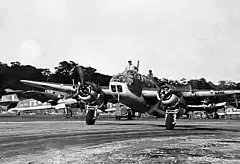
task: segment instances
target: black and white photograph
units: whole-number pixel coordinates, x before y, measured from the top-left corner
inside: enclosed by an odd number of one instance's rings
[[[0,164],[185,164],[240,164],[240,0],[235,0],[0,0]]]

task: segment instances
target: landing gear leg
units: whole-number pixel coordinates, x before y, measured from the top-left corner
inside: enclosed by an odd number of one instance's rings
[[[92,107],[89,109],[88,107],[88,111],[86,117],[86,124],[89,125],[94,125],[97,117],[98,117],[97,108],[96,107]]]
[[[177,110],[167,110],[165,116],[165,122],[166,130],[173,130],[176,124],[177,112]]]

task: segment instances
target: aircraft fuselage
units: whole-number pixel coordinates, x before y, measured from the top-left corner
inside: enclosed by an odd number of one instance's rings
[[[117,75],[112,78],[109,84],[109,87],[114,98],[120,102],[131,108],[133,111],[138,112],[146,112],[150,109],[149,108],[143,95],[142,94],[142,89],[145,88],[155,88],[158,86],[151,80],[147,79],[147,77],[140,74],[134,71],[130,71]]]

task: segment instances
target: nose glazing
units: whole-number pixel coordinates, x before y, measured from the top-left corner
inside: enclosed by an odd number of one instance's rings
[[[118,84],[111,84],[111,91],[115,93],[119,93],[123,92],[123,88],[122,85]]]

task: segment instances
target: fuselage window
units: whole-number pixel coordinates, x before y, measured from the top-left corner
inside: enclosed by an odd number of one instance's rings
[[[115,85],[111,85],[111,88],[112,92],[116,92],[116,88]]]
[[[122,92],[123,90],[121,85],[117,85],[117,90],[118,92]]]

